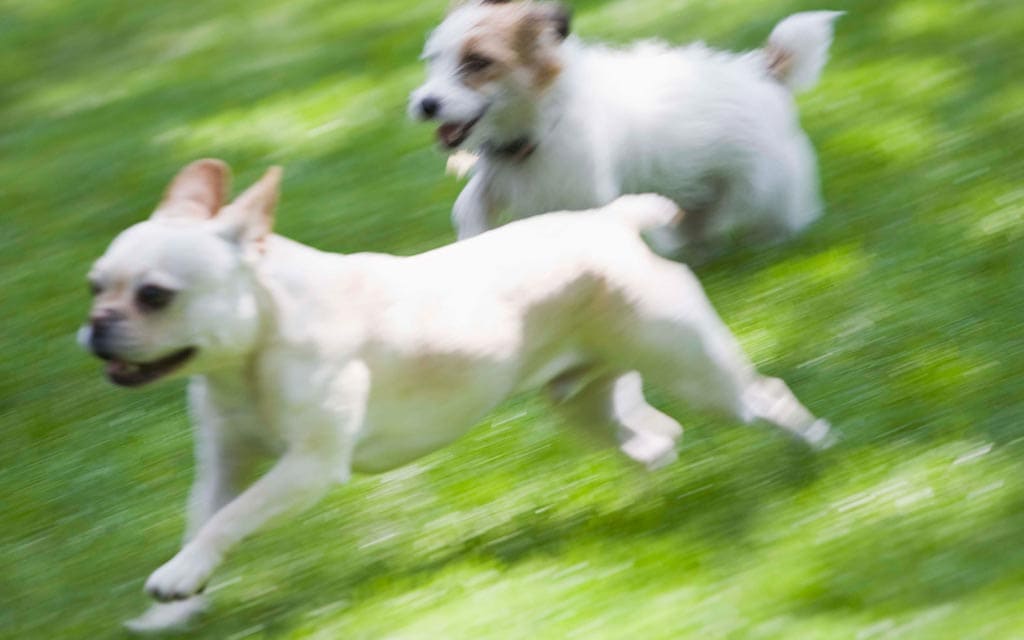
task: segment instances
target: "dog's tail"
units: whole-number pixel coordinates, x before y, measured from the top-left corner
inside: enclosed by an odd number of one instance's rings
[[[833,38],[833,22],[845,12],[833,11],[815,11],[798,13],[787,17],[774,28],[762,52],[769,74],[793,92],[809,89],[817,83],[828,56],[828,51]]]
[[[601,210],[601,215],[609,215],[614,216],[636,231],[641,232],[653,230],[658,228],[677,225],[683,217],[683,212],[675,202],[663,196],[651,193],[636,195],[624,195],[615,200]]]

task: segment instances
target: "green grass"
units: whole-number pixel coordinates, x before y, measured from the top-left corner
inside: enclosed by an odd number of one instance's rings
[[[614,42],[657,34],[677,43],[702,38],[726,47],[754,47],[784,14],[808,8],[846,9],[823,84],[800,100],[804,124],[819,149],[828,214],[806,237],[774,250],[735,254],[700,271],[709,294],[763,371],[786,378],[805,402],[843,430],[843,442],[817,457],[769,432],[716,421],[676,408],[689,429],[678,464],[654,474],[641,473],[610,452],[581,448],[535,397],[511,402],[457,445],[385,476],[358,478],[301,518],[258,534],[229,558],[211,586],[215,609],[194,634],[199,638],[657,638],[992,639],[1024,637],[1024,333],[1024,173],[1023,4],[1014,0],[854,2],[696,0],[686,3],[587,0],[575,2],[578,33]],[[451,241],[447,213],[460,185],[442,174],[444,158],[432,148],[430,128],[405,121],[404,98],[422,75],[417,52],[448,0],[212,0],[207,2],[0,0],[0,283],[3,326],[0,366],[0,636],[12,638],[118,638],[120,622],[148,605],[140,590],[146,576],[175,552],[191,470],[191,441],[179,382],[131,393],[103,383],[97,364],[77,349],[72,336],[87,306],[84,272],[117,231],[148,214],[173,171],[196,156],[224,156],[244,184],[273,162],[287,167],[279,230],[324,249],[411,253]]]

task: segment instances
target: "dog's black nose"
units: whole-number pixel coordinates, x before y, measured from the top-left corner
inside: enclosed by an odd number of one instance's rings
[[[112,327],[123,318],[123,314],[113,310],[106,309],[95,312],[90,317],[90,326],[89,347],[98,358],[108,360],[114,357],[111,342]]]
[[[421,101],[420,108],[424,116],[428,118],[434,117],[438,112],[440,110],[441,104],[439,100],[433,97],[428,96]]]

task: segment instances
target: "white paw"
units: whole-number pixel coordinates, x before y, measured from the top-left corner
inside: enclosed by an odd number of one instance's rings
[[[156,600],[163,602],[175,600],[183,600],[201,591],[205,586],[213,570],[219,563],[220,557],[200,547],[188,544],[177,555],[154,572],[146,582],[145,591]]]
[[[620,446],[620,450],[634,460],[643,464],[650,472],[672,463],[677,459],[676,440],[664,436],[645,433],[635,435],[627,440]]]
[[[828,449],[837,443],[838,439],[827,420],[822,419],[818,419],[806,429],[803,436],[807,443],[813,448],[820,451]]]
[[[160,634],[187,630],[196,617],[203,613],[207,607],[207,601],[201,596],[196,596],[183,600],[166,603],[158,603],[153,605],[143,614],[124,623],[124,627],[131,632],[142,635],[149,634]]]
[[[462,179],[469,174],[477,163],[479,159],[477,155],[464,150],[460,150],[448,157],[446,168],[446,174]]]

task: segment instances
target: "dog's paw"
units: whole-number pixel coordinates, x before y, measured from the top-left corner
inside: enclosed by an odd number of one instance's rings
[[[214,569],[221,560],[217,555],[190,544],[185,547],[173,558],[154,572],[146,582],[145,592],[157,600],[163,602],[186,599],[202,591]]]
[[[668,465],[677,460],[676,443],[674,439],[660,435],[648,433],[638,433],[628,439],[620,445],[620,450],[629,457],[645,466],[648,471],[653,471]]]
[[[812,449],[819,451],[824,451],[834,446],[840,439],[827,420],[822,419],[818,419],[806,429],[803,435],[804,439]]]
[[[146,612],[139,616],[123,623],[124,628],[133,633],[140,635],[160,634],[187,631],[196,618],[206,610],[208,604],[203,596],[195,596],[180,601],[153,604]]]
[[[479,159],[477,155],[464,150],[460,150],[448,157],[446,168],[446,174],[454,176],[461,180],[472,171]]]

